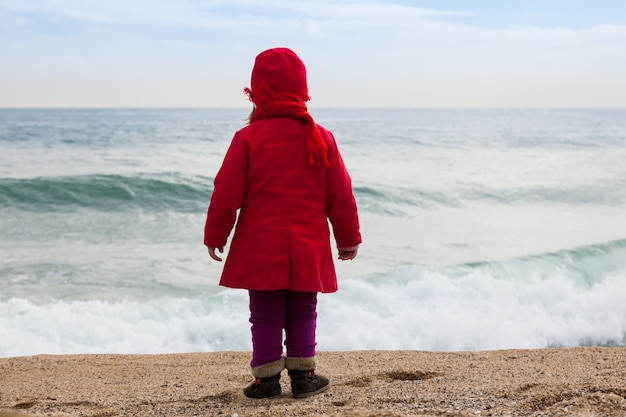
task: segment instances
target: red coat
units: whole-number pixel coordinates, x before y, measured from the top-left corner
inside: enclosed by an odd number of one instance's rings
[[[318,125],[319,130],[328,147],[329,167],[313,167],[309,164],[304,142],[304,124],[295,118],[277,117],[257,121],[237,132],[234,137],[215,180],[206,222],[204,242],[206,246],[224,247],[237,217],[236,212],[240,209],[239,216],[220,282],[221,286],[258,290],[271,290],[288,289],[296,291],[333,292],[337,290],[337,281],[331,252],[328,219],[332,225],[337,247],[346,248],[361,244],[357,211],[350,178],[331,132]]]

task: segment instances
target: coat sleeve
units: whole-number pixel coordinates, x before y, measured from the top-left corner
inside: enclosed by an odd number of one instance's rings
[[[348,248],[355,247],[362,243],[356,201],[353,193],[351,179],[338,149],[334,138],[330,132],[326,130],[324,134],[327,140],[330,166],[327,169],[326,179],[327,183],[327,214],[333,229],[336,243],[338,248]]]
[[[242,206],[246,192],[247,171],[248,163],[248,146],[239,131],[234,137],[224,158],[222,165],[217,174],[214,181],[214,187],[208,209],[204,232],[204,245],[214,247],[225,247],[228,237],[235,223],[238,209]]]

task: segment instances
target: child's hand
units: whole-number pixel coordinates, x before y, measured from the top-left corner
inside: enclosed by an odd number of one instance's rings
[[[222,260],[222,258],[220,257],[215,253],[216,249],[221,253],[223,253],[223,247],[215,248],[217,247],[208,247],[208,252],[211,258],[217,261],[221,262]]]
[[[358,250],[352,250],[350,251],[338,249],[338,255],[339,253],[338,259],[343,260],[350,260],[354,259],[357,255]]]

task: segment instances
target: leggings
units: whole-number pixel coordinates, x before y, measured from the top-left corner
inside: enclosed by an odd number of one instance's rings
[[[283,351],[282,346],[282,331],[285,330],[285,341],[287,357],[310,358],[315,356],[316,336],[316,318],[317,292],[300,292],[287,290],[265,291],[249,290],[250,304],[250,318],[253,350],[252,359],[250,365],[253,368],[280,360]]]

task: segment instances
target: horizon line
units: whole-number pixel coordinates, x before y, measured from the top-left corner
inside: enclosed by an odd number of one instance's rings
[[[475,107],[465,106],[399,106],[395,107],[387,106],[308,106],[309,110],[313,109],[328,110],[626,110],[626,106],[507,106],[503,107],[489,106],[479,106]],[[252,107],[230,106],[0,106],[0,110],[242,110],[249,111]]]

